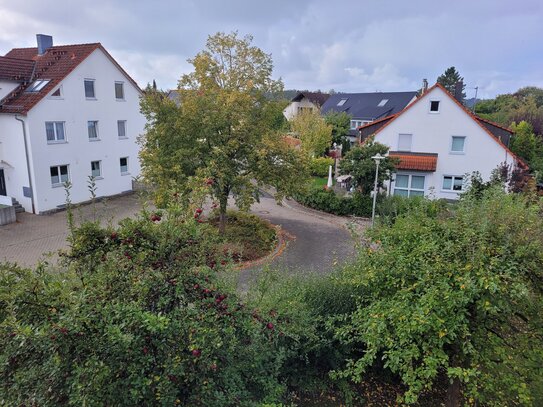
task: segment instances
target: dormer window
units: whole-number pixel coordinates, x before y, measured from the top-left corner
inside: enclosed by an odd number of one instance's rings
[[[42,90],[50,81],[51,80],[36,80],[28,87],[26,91],[29,92],[38,92]]]
[[[342,106],[346,103],[347,99],[348,98],[343,98],[345,99],[341,99],[337,104],[337,106]]]
[[[382,107],[385,106],[388,101],[388,99],[383,99],[379,102],[378,107]]]
[[[439,111],[440,105],[440,101],[435,100],[431,100],[433,101],[430,101],[430,112],[433,113],[438,113]]]

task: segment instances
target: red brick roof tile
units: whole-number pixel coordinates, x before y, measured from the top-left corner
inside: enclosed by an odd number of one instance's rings
[[[401,152],[391,151],[389,154],[390,157],[399,158],[399,164],[395,167],[399,170],[424,171],[431,172],[436,171],[437,161],[438,155],[433,153],[417,153]]]
[[[14,81],[19,82],[24,82],[29,80],[32,74],[35,63],[29,60],[6,57],[0,57],[0,80]]]

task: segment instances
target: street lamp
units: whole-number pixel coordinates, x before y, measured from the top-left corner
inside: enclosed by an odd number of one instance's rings
[[[372,214],[372,227],[374,226],[375,218],[376,200],[377,196],[378,178],[379,167],[381,160],[385,159],[387,157],[380,155],[378,152],[378,154],[372,157],[371,158],[375,161],[376,165],[376,173],[375,177],[373,201]]]

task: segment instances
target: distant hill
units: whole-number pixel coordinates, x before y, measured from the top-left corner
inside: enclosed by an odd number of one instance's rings
[[[482,101],[482,99],[476,98],[471,98],[469,99],[465,99],[464,102],[465,106],[470,109],[473,109],[473,106],[481,101]]]

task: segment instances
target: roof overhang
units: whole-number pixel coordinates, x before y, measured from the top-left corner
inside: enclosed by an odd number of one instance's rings
[[[397,170],[408,171],[436,172],[438,153],[405,152],[397,151],[390,151],[388,156],[399,159],[399,162],[396,167]]]

